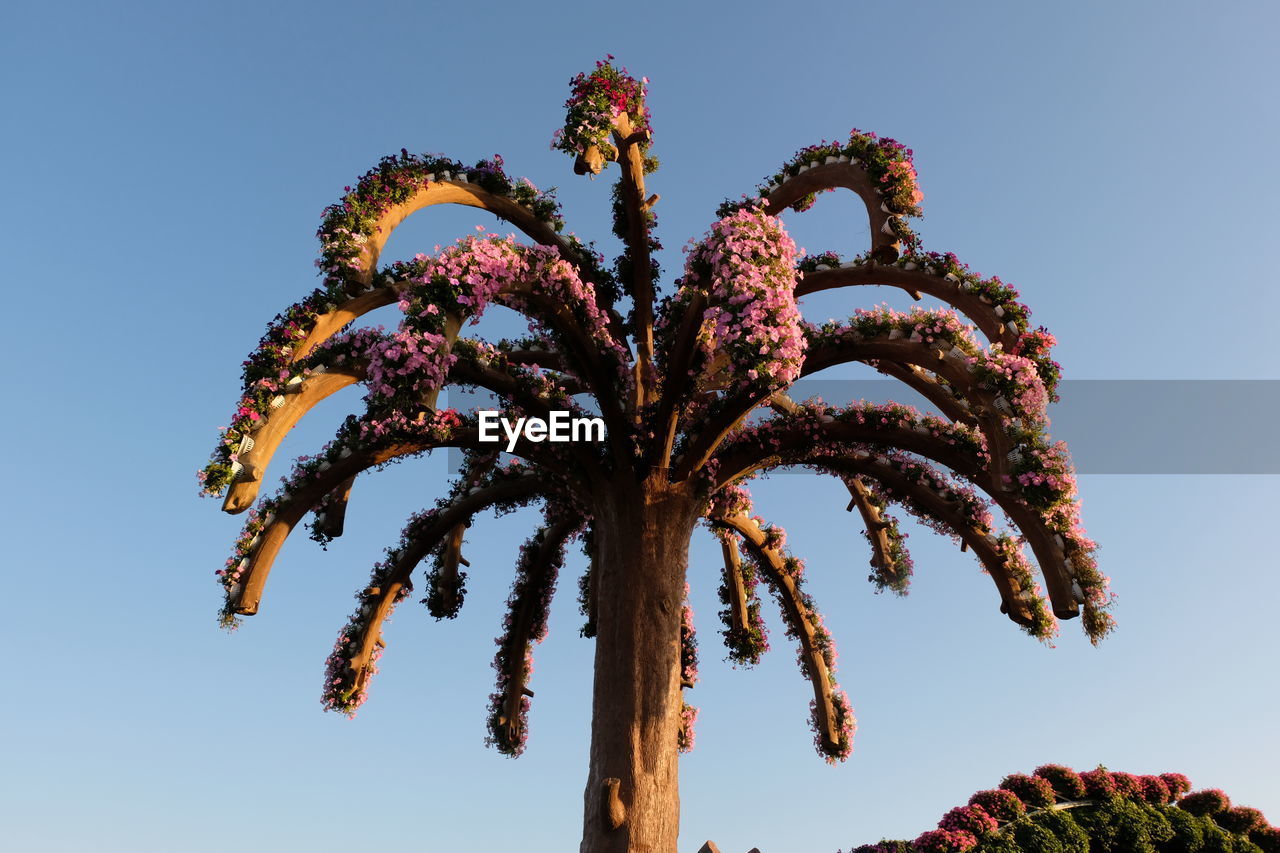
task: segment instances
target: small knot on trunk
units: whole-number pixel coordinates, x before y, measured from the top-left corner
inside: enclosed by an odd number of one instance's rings
[[[602,797],[601,810],[602,820],[606,831],[612,832],[620,828],[626,822],[626,809],[620,798],[621,779],[611,777],[602,780],[601,797]]]

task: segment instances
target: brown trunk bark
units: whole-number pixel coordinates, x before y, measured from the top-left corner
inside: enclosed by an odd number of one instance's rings
[[[595,591],[597,620],[592,735],[581,853],[676,853],[679,828],[677,740],[681,716],[680,659],[679,633],[689,542],[698,515],[689,485],[669,486],[655,478],[642,484],[618,487],[602,498],[596,511],[599,560]]]

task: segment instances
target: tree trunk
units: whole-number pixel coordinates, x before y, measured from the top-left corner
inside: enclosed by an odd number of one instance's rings
[[[596,535],[599,547],[595,594],[597,624],[590,769],[585,792],[585,816],[581,853],[676,853],[679,824],[677,740],[681,718],[680,657],[680,622],[690,537],[698,516],[689,483],[671,487],[655,477],[641,484],[630,484],[609,490],[596,508]]]

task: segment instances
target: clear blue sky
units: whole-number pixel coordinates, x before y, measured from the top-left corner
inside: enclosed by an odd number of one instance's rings
[[[457,622],[436,624],[416,605],[401,608],[371,698],[354,723],[319,710],[322,664],[368,570],[411,512],[435,499],[446,469],[441,459],[406,464],[358,483],[344,537],[324,553],[299,536],[278,562],[261,614],[233,637],[217,630],[218,569],[240,525],[197,497],[194,476],[236,400],[239,365],[273,315],[311,289],[319,212],[381,155],[406,147],[473,161],[500,151],[512,172],[561,189],[570,228],[610,249],[607,182],[579,179],[547,142],[561,120],[568,78],[607,52],[650,80],[668,276],[686,239],[703,234],[719,201],[746,191],[801,146],[868,128],[913,146],[925,196],[924,244],[1011,281],[1054,334],[1069,379],[1279,379],[1273,325],[1280,127],[1274,100],[1280,15],[1270,3],[1010,3],[652,3],[624,16],[618,4],[9,4],[0,15],[0,79],[4,80],[3,235],[10,318],[4,340],[6,475],[1,500],[8,698],[0,712],[0,826],[12,851],[264,851],[574,850],[579,840],[590,706],[590,642],[578,639],[573,587],[581,557],[562,581],[548,640],[537,650],[529,751],[515,762],[481,746],[492,653],[516,549],[534,522],[527,514],[476,524],[468,605]],[[690,569],[703,652],[697,751],[682,759],[683,853],[713,838],[725,852],[820,853],[883,837],[914,837],[975,790],[1048,761],[1142,772],[1181,771],[1279,819],[1275,605],[1280,596],[1274,533],[1280,483],[1275,476],[1083,476],[1084,518],[1118,594],[1119,631],[1096,650],[1068,623],[1055,650],[1031,642],[997,611],[996,593],[970,556],[911,527],[918,576],[907,600],[872,595],[860,531],[836,485],[797,474],[755,488],[763,514],[787,526],[841,649],[841,678],[860,719],[853,758],[833,770],[815,756],[805,722],[809,695],[774,619],[775,651],[757,671],[731,671],[716,641],[715,543],[699,532]],[[858,251],[866,221],[850,199],[831,196],[787,225],[808,250]],[[478,213],[430,211],[396,235],[383,257],[402,258],[493,221]],[[281,453],[312,452],[358,395],[330,403]],[[1205,412],[1185,400],[1208,449],[1236,411]],[[804,306],[814,320],[857,307],[846,300]],[[1099,415],[1096,428],[1130,444],[1143,438]]]

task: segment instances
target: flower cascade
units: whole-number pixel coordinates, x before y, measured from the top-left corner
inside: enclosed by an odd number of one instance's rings
[[[706,293],[707,303],[697,340],[702,354],[712,369],[718,368],[736,377],[734,390],[752,389],[762,392],[790,383],[798,377],[803,364],[805,344],[801,317],[795,302],[795,245],[778,220],[757,208],[744,208],[716,222],[707,237],[688,251],[681,293],[675,303],[686,306],[696,288]],[[722,353],[729,366],[715,360]],[[706,376],[706,381],[715,382],[716,376]]]

